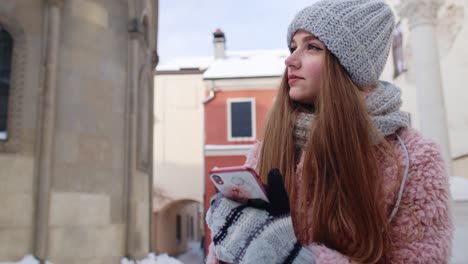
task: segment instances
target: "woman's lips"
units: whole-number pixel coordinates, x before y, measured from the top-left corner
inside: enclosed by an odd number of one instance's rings
[[[303,78],[293,75],[291,76],[289,76],[288,80],[288,84],[291,85],[301,80],[303,80]]]

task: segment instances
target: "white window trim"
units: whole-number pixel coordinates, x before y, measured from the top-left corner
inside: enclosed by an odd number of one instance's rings
[[[252,144],[238,144],[234,145],[206,145],[205,148],[205,156],[245,156],[248,152],[248,151],[252,149],[254,145]]]
[[[227,116],[228,130],[227,128],[228,136],[228,141],[231,142],[248,141],[252,141],[256,139],[256,109],[255,98],[230,98],[228,99],[227,100]],[[251,116],[252,126],[251,124],[252,132],[252,137],[232,137],[231,124],[231,104],[234,103],[238,103],[241,102],[250,102],[252,107]]]

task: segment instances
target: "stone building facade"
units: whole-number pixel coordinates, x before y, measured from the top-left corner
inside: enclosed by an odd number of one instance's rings
[[[142,258],[150,252],[152,206],[153,70],[157,63],[156,45],[158,0],[0,0],[0,261],[16,261],[27,254],[56,263],[119,263],[123,255],[136,260]]]
[[[401,35],[401,49],[394,49],[385,69],[382,78],[396,83],[403,90],[403,108],[411,113],[412,125],[440,144],[448,163],[448,168],[451,175],[468,178],[468,112],[466,106],[468,98],[468,91],[465,87],[468,81],[467,52],[468,36],[467,32],[468,22],[466,16],[468,9],[468,0],[410,0],[406,1],[394,0],[386,0],[394,9],[397,16],[397,20],[401,22],[397,28]]]

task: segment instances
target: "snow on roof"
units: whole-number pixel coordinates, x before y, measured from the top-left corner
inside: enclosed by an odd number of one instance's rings
[[[205,70],[214,62],[214,58],[210,56],[211,57],[191,57],[179,58],[175,58],[167,62],[164,62],[158,65],[156,68],[157,71],[179,71],[185,69],[198,69],[201,71]]]
[[[280,76],[283,74],[285,67],[284,61],[289,53],[287,50],[253,50],[249,51],[242,51],[228,52],[227,57],[224,59],[216,60],[207,70],[203,75],[204,79],[242,78],[255,77],[269,77]]]
[[[226,58],[216,60],[212,57],[196,57],[176,58],[157,66],[157,71],[179,71],[185,69],[197,69],[201,71],[205,71],[203,75],[204,79],[242,78],[251,77],[267,77],[282,76],[285,67],[284,62],[285,58],[289,55],[289,51],[285,49],[275,50],[260,50],[238,51],[227,51]]]

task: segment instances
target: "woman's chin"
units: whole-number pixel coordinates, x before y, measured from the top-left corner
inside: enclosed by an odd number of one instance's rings
[[[301,95],[303,94],[298,94],[290,91],[289,95],[290,99],[296,102],[306,104],[311,104],[313,103],[313,99],[307,96]]]

